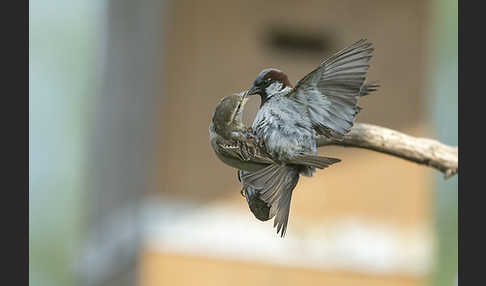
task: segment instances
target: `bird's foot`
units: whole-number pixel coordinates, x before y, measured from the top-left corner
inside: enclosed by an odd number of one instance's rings
[[[245,193],[248,187],[248,185],[245,185],[245,187],[244,185],[240,191],[240,193],[245,199],[246,197]]]

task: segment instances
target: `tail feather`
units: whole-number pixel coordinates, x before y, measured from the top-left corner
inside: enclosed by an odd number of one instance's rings
[[[280,233],[281,237],[285,236],[288,222],[292,193],[297,184],[303,167],[317,168],[322,169],[326,168],[333,164],[342,160],[335,158],[307,155],[299,155],[285,165],[272,164],[257,171],[252,172],[240,171],[237,176],[246,188],[245,195],[251,210],[258,219],[263,220],[267,220],[275,217],[273,226],[277,228],[277,233]]]
[[[280,233],[281,237],[285,235],[287,227],[290,208],[290,204],[293,190],[297,184],[299,177],[299,169],[294,166],[288,165],[281,165],[273,164],[255,172],[242,174],[241,175],[242,182],[258,190],[260,194],[260,198],[270,207],[269,217],[275,216],[274,224],[277,228],[277,233]]]
[[[251,211],[258,220],[262,221],[266,221],[274,217],[270,215],[270,208],[265,201],[261,199],[259,191],[251,186],[247,185],[248,186],[244,186],[244,194],[247,201],[249,207]],[[241,176],[248,173],[247,171],[238,170],[238,178],[241,183]]]
[[[337,158],[325,157],[309,155],[300,155],[288,162],[291,164],[302,165],[315,168],[324,169],[335,163],[340,162],[341,160]]]
[[[298,182],[299,178],[298,172],[293,175],[287,177],[286,187],[286,191],[282,192],[278,204],[278,210],[276,214],[276,217],[274,221],[274,227],[277,226],[277,235],[281,230],[281,237],[285,236],[286,232],[290,209],[290,204],[293,190],[296,186]]]

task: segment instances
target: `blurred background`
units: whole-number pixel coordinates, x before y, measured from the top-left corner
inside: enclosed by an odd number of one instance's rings
[[[279,1],[99,0],[70,1],[50,0],[30,0],[29,17],[29,157],[29,260],[31,285],[367,285],[457,285],[457,176],[445,181],[438,171],[386,155],[364,150],[338,147],[319,148],[319,154],[343,159],[341,164],[317,173],[313,178],[302,178],[294,192],[287,236],[279,239],[271,222],[259,222],[249,211],[234,170],[218,161],[209,144],[208,126],[216,104],[224,96],[247,89],[262,68],[275,67],[285,71],[294,83],[317,66],[324,58],[362,38],[366,38],[376,46],[368,79],[380,81],[381,87],[377,93],[360,101],[363,109],[356,120],[388,127],[416,136],[431,137],[451,145],[458,145],[457,90],[458,29],[457,0],[364,1],[336,0]],[[248,105],[245,120],[251,122],[259,104],[259,97],[253,97]]]

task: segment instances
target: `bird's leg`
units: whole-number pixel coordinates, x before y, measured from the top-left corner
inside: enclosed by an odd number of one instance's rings
[[[248,185],[244,185],[240,191],[240,193],[245,199],[246,197],[245,193],[248,187]]]
[[[266,142],[262,136],[257,136],[259,135],[254,134],[251,128],[247,128],[246,130],[242,132],[242,133],[246,139],[247,138],[248,141],[246,142],[250,142],[253,146],[257,147],[263,152],[268,154],[268,150],[269,150],[267,145]]]
[[[270,155],[268,146],[266,142],[262,137],[258,136],[257,138],[258,142],[258,145],[262,151],[262,153],[264,153],[268,155],[269,157]]]
[[[269,150],[268,146],[266,142],[262,136],[255,135],[253,132],[249,131],[247,131],[248,133],[247,137],[251,140],[253,145],[263,154],[268,155],[266,156],[271,156],[269,152]]]
[[[251,158],[252,154],[254,154],[256,149],[258,148],[258,142],[253,134],[247,130],[240,130],[236,131],[233,131],[232,135],[240,151],[243,160],[248,160]]]
[[[243,160],[248,160],[252,157],[258,154],[264,155],[270,157],[271,157],[268,146],[263,138],[263,137],[254,134],[251,128],[246,128],[242,130],[233,131],[232,135],[240,151]]]
[[[246,161],[250,159],[250,153],[249,146],[244,142],[240,140],[238,140],[237,143],[239,150],[240,148],[242,159]]]

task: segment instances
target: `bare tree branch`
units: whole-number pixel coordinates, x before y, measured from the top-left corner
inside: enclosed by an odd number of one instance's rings
[[[434,168],[444,173],[446,179],[458,173],[458,148],[443,144],[435,140],[410,136],[391,129],[369,124],[356,123],[348,134],[344,136],[343,141],[333,140],[320,135],[317,140],[318,146],[336,145],[350,147],[364,148],[384,153],[398,157]]]

